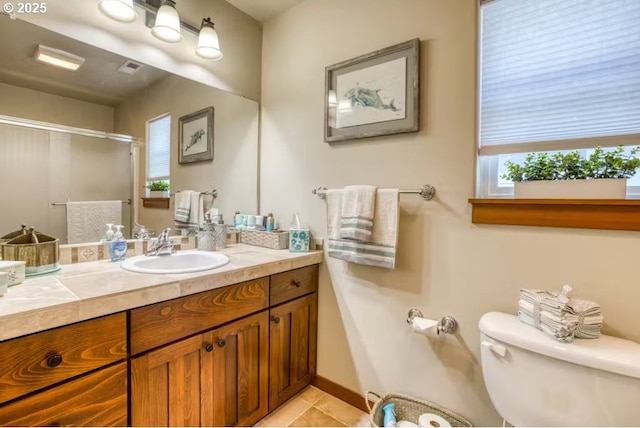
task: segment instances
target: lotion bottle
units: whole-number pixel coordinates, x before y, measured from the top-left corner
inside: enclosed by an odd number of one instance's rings
[[[397,427],[398,425],[396,420],[395,411],[394,406],[395,408],[395,403],[389,403],[382,407],[384,413],[383,424],[384,427]]]
[[[274,217],[272,213],[269,213],[266,220],[266,231],[274,231],[275,229],[275,221]]]

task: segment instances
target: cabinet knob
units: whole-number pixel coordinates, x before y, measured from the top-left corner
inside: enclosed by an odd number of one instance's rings
[[[46,362],[48,367],[54,368],[58,366],[62,363],[62,356],[58,354],[53,354],[48,357]]]
[[[298,280],[292,280],[291,283],[294,287],[299,288],[301,286],[301,282]]]
[[[279,324],[280,320],[280,318],[279,317],[275,317],[274,316],[273,321],[275,324]]]
[[[214,348],[212,344],[206,344],[205,347],[205,351],[208,352],[212,352]]]
[[[226,344],[225,340],[223,339],[218,339],[217,343],[219,347],[223,348]]]

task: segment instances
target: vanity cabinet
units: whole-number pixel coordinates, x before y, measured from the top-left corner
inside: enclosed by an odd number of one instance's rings
[[[5,426],[73,425],[78,426],[125,426],[127,422],[127,379],[126,314],[120,313],[5,341],[0,343],[0,404],[0,425]]]
[[[1,342],[0,349],[0,426],[197,426],[251,426],[310,383],[315,375],[316,351],[318,264],[170,300]],[[207,287],[211,285],[195,283],[191,285]]]
[[[22,398],[0,407],[0,426],[127,426],[127,365],[125,361],[112,366],[105,368],[35,394]]]
[[[251,426],[268,413],[268,314],[266,310],[256,314],[224,326],[163,347],[131,360],[132,391],[131,402],[132,426]]]
[[[286,401],[310,383],[315,375],[316,361],[317,326],[317,292],[275,307],[270,310],[270,389],[269,396],[270,410],[274,409]]]

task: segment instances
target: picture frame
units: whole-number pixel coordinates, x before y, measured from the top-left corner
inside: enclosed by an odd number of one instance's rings
[[[408,132],[415,132],[419,130],[420,69],[420,40],[417,38],[325,67],[325,112],[324,141],[328,143]]]
[[[178,160],[179,164],[184,164],[203,161],[213,160],[214,138],[214,107],[208,107],[203,109],[179,118]]]

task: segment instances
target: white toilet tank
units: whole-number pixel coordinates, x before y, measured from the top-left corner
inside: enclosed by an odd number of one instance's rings
[[[481,356],[484,381],[491,399],[499,414],[513,426],[640,426],[640,344],[604,335],[597,339],[577,339],[571,344],[561,343],[545,335],[541,331],[520,322],[516,316],[502,313],[492,312],[482,316],[479,323],[481,334]]]

